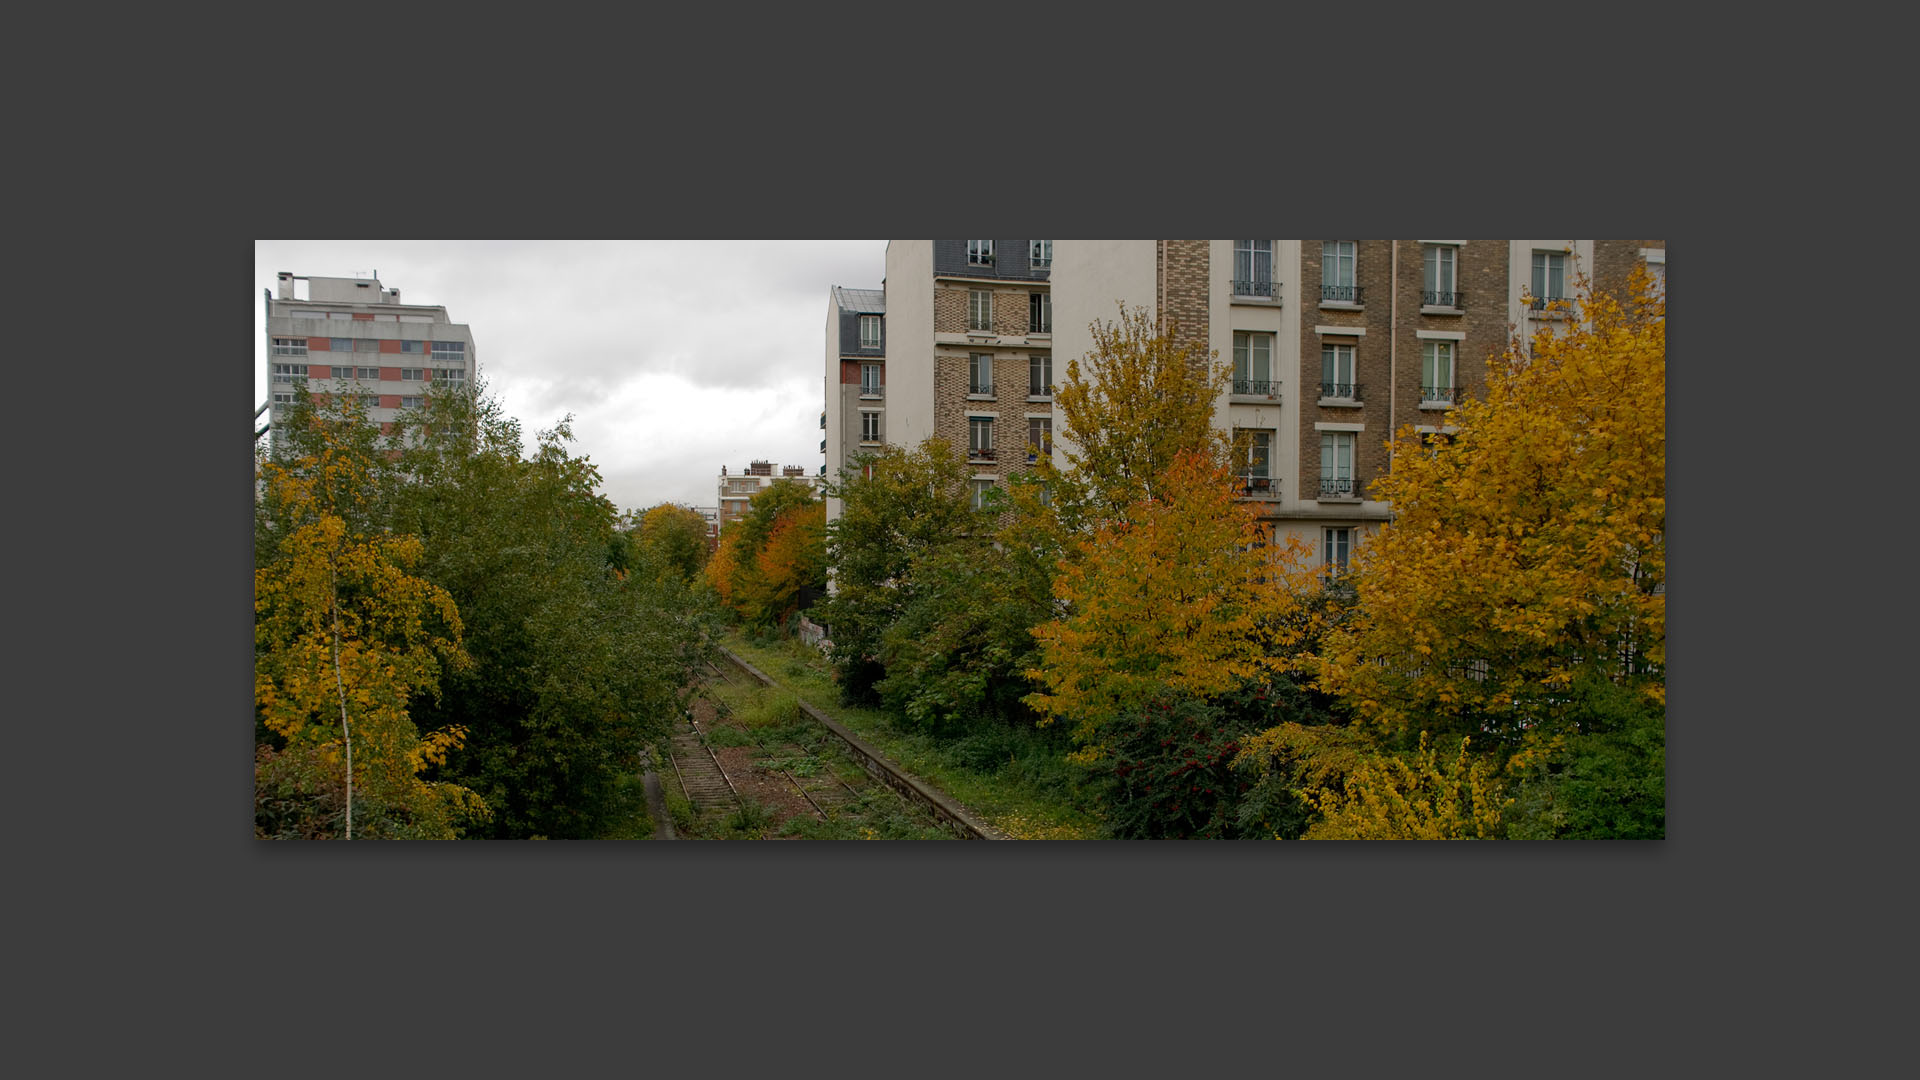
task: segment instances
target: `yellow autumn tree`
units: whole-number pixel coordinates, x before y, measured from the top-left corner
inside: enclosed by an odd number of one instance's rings
[[[256,810],[302,801],[331,803],[339,790],[340,832],[311,824],[319,817],[331,822],[332,811],[298,810],[278,816],[307,822],[297,835],[322,835],[453,838],[468,821],[486,820],[486,803],[463,786],[426,780],[423,774],[460,746],[465,732],[456,726],[421,735],[408,715],[411,695],[436,692],[441,671],[466,665],[460,616],[446,591],[409,572],[423,554],[417,537],[355,531],[348,521],[364,519],[373,490],[371,461],[337,438],[346,425],[319,419],[311,436],[315,451],[292,460],[262,462],[263,510],[279,537],[272,558],[256,570],[256,710],[259,723],[285,743],[278,749],[264,745],[257,757]]]
[[[1122,306],[1117,321],[1091,324],[1094,347],[1086,356],[1070,359],[1055,398],[1065,470],[1054,470],[1049,456],[1040,457],[1040,471],[1048,483],[1058,486],[1064,511],[1096,522],[1121,517],[1128,506],[1156,494],[1156,485],[1182,453],[1201,453],[1223,460],[1227,448],[1223,434],[1213,427],[1214,410],[1231,372],[1201,345],[1180,335],[1178,327],[1151,317],[1144,308],[1129,311]]]
[[[1262,669],[1278,670],[1282,662],[1270,648],[1299,592],[1301,548],[1275,548],[1251,506],[1235,498],[1232,478],[1222,463],[1196,451],[1179,454],[1155,480],[1154,492],[1125,507],[1122,516],[1075,540],[1074,557],[1063,560],[1053,593],[1070,614],[1033,628],[1042,650],[1042,665],[1026,674],[1044,689],[1025,698],[1044,724],[1060,718],[1072,723],[1081,762],[1099,762],[1106,752],[1101,729],[1127,710],[1139,708],[1168,687],[1200,698],[1218,694]]]
[[[1426,444],[1409,428],[1400,431],[1390,475],[1374,484],[1375,496],[1392,501],[1393,519],[1356,557],[1352,580],[1358,605],[1347,623],[1328,634],[1322,655],[1321,685],[1387,731],[1516,732],[1556,720],[1580,686],[1601,682],[1628,687],[1652,708],[1664,703],[1665,460],[1664,301],[1643,272],[1633,276],[1628,297],[1592,293],[1585,282],[1569,316],[1491,360],[1485,397],[1462,402],[1446,419],[1457,431],[1449,441]]]

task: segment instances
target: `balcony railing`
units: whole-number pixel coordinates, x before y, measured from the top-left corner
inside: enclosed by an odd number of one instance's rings
[[[1321,288],[1321,301],[1344,302],[1356,304],[1362,303],[1363,286],[1354,285],[1333,285],[1323,284]]]
[[[989,448],[969,448],[969,460],[976,460],[991,461],[996,460],[996,450]]]
[[[1271,279],[1262,280],[1258,279],[1233,279],[1232,284],[1233,296],[1244,296],[1272,297],[1274,293],[1274,284]]]
[[[1241,395],[1257,395],[1274,396],[1279,393],[1279,381],[1245,379],[1235,378],[1232,383],[1231,393]]]
[[[1422,290],[1422,303],[1426,306],[1434,306],[1464,309],[1464,292],[1447,292],[1431,290]]]
[[[825,430],[827,426],[827,414],[823,412],[820,418],[820,429]]]
[[[1030,319],[1029,330],[1030,334],[1051,334],[1051,326],[1050,317],[1043,319]]]
[[[969,383],[969,394],[984,395],[992,396],[994,387],[990,384],[985,384]]]
[[[1529,299],[1529,310],[1538,311],[1545,310],[1549,304],[1562,304],[1566,303],[1566,298],[1558,296],[1544,297],[1537,296]]]
[[[1278,485],[1276,479],[1263,475],[1243,474],[1240,478],[1244,495],[1248,497],[1270,497],[1278,495]]]
[[[1423,385],[1420,389],[1422,403],[1438,403],[1453,404],[1457,388],[1450,386],[1427,386]]]
[[[820,445],[820,452],[825,453],[827,449],[827,439],[822,439]]]
[[[1030,397],[1052,397],[1055,392],[1055,387],[1051,384],[1036,384],[1030,383],[1029,394]]]
[[[1352,498],[1355,494],[1355,481],[1352,477],[1340,478],[1321,477],[1319,482],[1320,498]]]
[[[1320,386],[1320,395],[1322,399],[1334,399],[1358,401],[1362,398],[1362,385],[1355,383],[1342,383],[1322,382]]]
[[[863,398],[882,398],[884,395],[884,388],[879,385],[872,385],[862,384],[859,395]]]

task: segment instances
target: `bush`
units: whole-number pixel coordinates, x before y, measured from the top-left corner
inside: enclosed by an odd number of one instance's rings
[[[1232,767],[1242,738],[1259,728],[1223,705],[1194,698],[1164,694],[1139,709],[1122,711],[1115,721],[1103,793],[1110,833],[1118,838],[1229,838],[1243,835],[1238,810],[1239,799],[1251,789],[1253,778]]]

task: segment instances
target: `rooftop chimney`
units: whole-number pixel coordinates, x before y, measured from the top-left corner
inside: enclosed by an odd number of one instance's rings
[[[294,300],[294,276],[289,272],[278,272],[278,300]]]

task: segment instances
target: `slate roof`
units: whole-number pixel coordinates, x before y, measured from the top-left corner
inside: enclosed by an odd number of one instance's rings
[[[837,303],[841,311],[857,313],[885,313],[885,293],[883,289],[857,289],[834,286],[834,292]]]

